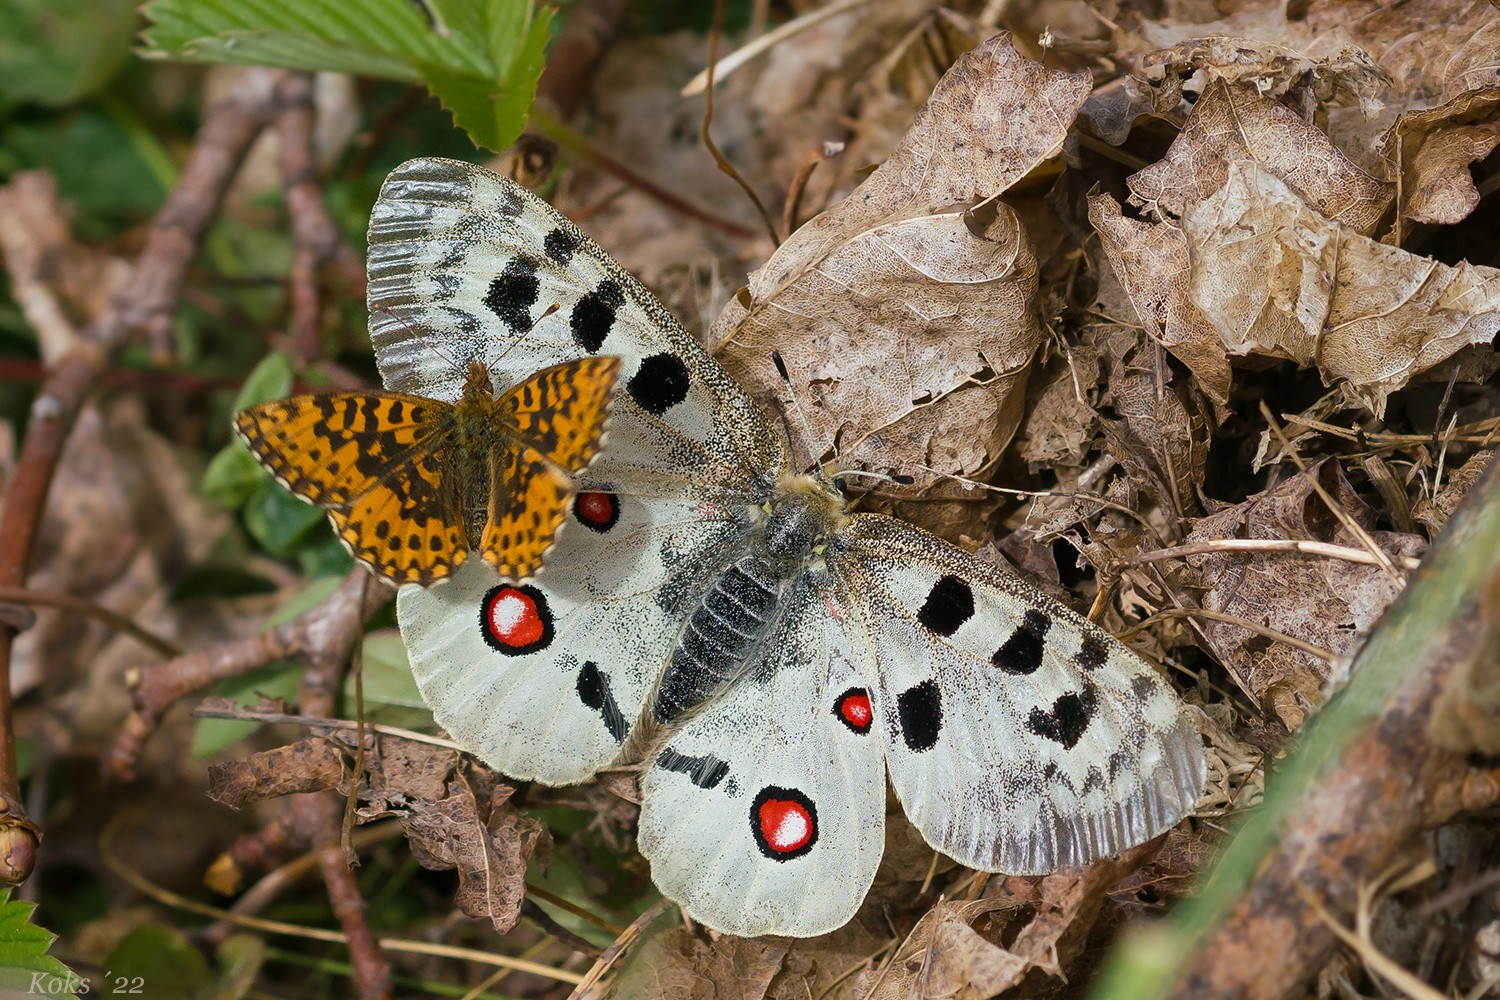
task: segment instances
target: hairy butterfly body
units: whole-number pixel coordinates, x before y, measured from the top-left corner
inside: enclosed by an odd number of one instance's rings
[[[1205,776],[1201,744],[1182,704],[1149,664],[1094,625],[1010,575],[914,527],[884,516],[848,513],[832,477],[793,471],[769,421],[644,289],[564,219],[515,184],[464,163],[417,159],[392,173],[373,212],[370,235],[372,331],[390,387],[452,391],[411,332],[442,342],[493,326],[507,344],[508,375],[569,359],[614,354],[622,361],[609,448],[582,474],[547,572],[531,585],[509,584],[477,561],[459,568],[450,587],[402,590],[397,610],[418,682],[438,721],[464,746],[509,776],[558,784],[582,781],[611,762],[642,761],[639,844],[662,891],[705,925],[730,933],[811,935],[837,928],[853,915],[873,879],[883,848],[886,775],[912,822],[933,846],[971,867],[1019,873],[1084,863],[1148,839],[1189,814]],[[537,321],[543,301],[561,309]]]

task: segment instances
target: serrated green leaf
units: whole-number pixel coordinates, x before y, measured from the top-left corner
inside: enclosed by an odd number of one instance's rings
[[[148,924],[129,932],[109,955],[105,963],[108,979],[104,989],[113,989],[115,994],[131,993],[137,985],[142,993],[156,1000],[194,1000],[213,984],[214,977],[205,958],[175,929],[159,924]],[[117,985],[123,978],[124,986]]]
[[[57,936],[30,922],[36,904],[10,899],[10,889],[0,889],[0,987],[58,997],[74,997],[80,984],[80,978],[60,961],[46,953]]]
[[[339,71],[426,84],[477,144],[498,150],[510,146],[522,128],[539,78],[550,33],[551,11],[536,11],[528,0],[266,0],[152,0],[143,9],[153,24],[143,33],[145,57]]]

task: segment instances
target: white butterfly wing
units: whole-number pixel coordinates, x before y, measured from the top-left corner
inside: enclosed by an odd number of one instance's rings
[[[436,719],[459,744],[509,777],[560,785],[582,781],[616,757],[690,608],[682,607],[708,585],[700,579],[720,563],[744,531],[742,508],[716,508],[700,502],[585,492],[575,497],[545,573],[528,585],[515,585],[501,580],[484,560],[468,559],[447,585],[429,589],[405,587],[398,596],[398,617],[415,678]]]
[[[869,645],[867,671],[893,785],[911,821],[932,845],[969,867],[1011,873],[1043,873],[1107,856],[1151,838],[1191,812],[1207,773],[1200,740],[1184,706],[1151,665],[1099,628],[1014,577],[918,529],[886,517],[865,515],[854,518],[835,540],[828,557]]]
[[[883,851],[885,786],[881,747],[853,648],[820,592],[804,582],[787,599],[781,620],[736,684],[709,702],[668,739],[642,772],[639,844],[659,888],[696,920],[716,930],[741,936],[768,934],[811,936],[841,927],[855,913],[872,882]]]
[[[645,289],[560,213],[516,183],[470,163],[417,158],[391,172],[370,217],[368,254],[370,333],[386,388],[452,401],[459,397],[469,360],[485,362],[502,389],[544,366],[588,355],[618,355],[622,363],[610,441],[597,474],[638,495],[679,495],[686,481],[748,487],[782,465],[781,446],[771,426],[738,387]]]

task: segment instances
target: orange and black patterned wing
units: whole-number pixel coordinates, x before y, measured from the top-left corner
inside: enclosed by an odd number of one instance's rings
[[[426,587],[446,580],[464,561],[468,554],[451,446],[445,444],[437,450],[413,458],[391,470],[350,503],[328,509],[336,534],[354,557],[384,579],[396,585],[415,584]]]
[[[314,505],[326,507],[347,504],[397,468],[440,447],[451,432],[452,408],[441,402],[404,394],[374,393],[322,393],[294,396],[249,408],[236,415],[233,428],[264,467],[292,493]]]
[[[535,372],[504,393],[497,402],[504,431],[562,470],[575,474],[588,467],[602,449],[608,421],[608,410],[620,371],[620,359],[613,357],[587,357],[555,365]]]
[[[556,533],[566,517],[568,502],[575,490],[570,477],[533,448],[508,444],[497,444],[491,451],[491,488],[488,520],[482,535],[480,549],[482,556],[504,578],[518,582],[533,578],[541,569],[546,555],[553,546]]]
[[[327,510],[339,538],[355,557],[389,582],[429,584],[445,578],[465,559],[467,542],[456,487],[452,448],[452,407],[439,401],[396,393],[324,393],[291,397],[247,409],[235,417],[235,430],[264,467],[292,493]]]

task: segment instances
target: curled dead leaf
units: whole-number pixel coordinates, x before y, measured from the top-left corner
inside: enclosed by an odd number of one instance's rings
[[[1252,84],[1230,84],[1219,78],[1208,86],[1164,158],[1127,178],[1133,204],[1148,206],[1158,218],[1179,217],[1223,187],[1233,162],[1252,161],[1281,179],[1317,212],[1358,232],[1372,233],[1395,194],[1395,185],[1367,173],[1347,157],[1318,129],[1283,104],[1261,94]]]
[[[1486,157],[1500,142],[1500,86],[1464,91],[1441,106],[1426,110],[1403,113],[1381,140],[1380,155],[1393,166],[1398,160],[1402,178],[1402,216],[1415,222],[1451,225],[1463,220],[1479,205],[1480,197],[1468,165]]]
[[[918,473],[929,464],[941,472],[975,472],[997,456],[1019,421],[1026,369],[1042,335],[1029,306],[1036,287],[1036,262],[1014,210],[992,199],[1060,148],[1069,124],[1089,89],[1089,77],[1049,71],[1020,55],[1003,32],[957,59],[896,150],[851,196],[802,227],[750,278],[747,303],[731,302],[710,335],[729,371],[761,398],[782,400],[785,389],[770,362],[770,351],[779,349],[794,376],[796,393],[808,414],[812,436],[802,454],[823,455],[837,447],[849,464],[878,463]]]
[[[1491,343],[1500,327],[1500,270],[1461,262],[1457,268],[1381,244],[1330,221],[1308,207],[1285,183],[1255,163],[1233,163],[1224,187],[1182,217],[1192,268],[1189,297],[1217,329],[1230,353],[1271,355],[1318,367],[1326,385],[1344,381],[1375,415],[1383,416],[1388,395],[1470,344]]]

